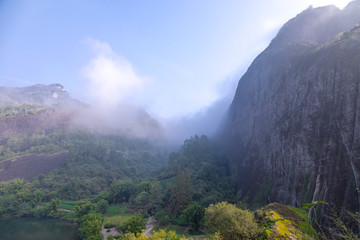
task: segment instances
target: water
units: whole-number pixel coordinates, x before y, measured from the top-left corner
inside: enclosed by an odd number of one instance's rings
[[[23,218],[0,218],[0,240],[78,240],[77,230],[75,226],[68,223],[57,220],[51,219],[24,218]]]

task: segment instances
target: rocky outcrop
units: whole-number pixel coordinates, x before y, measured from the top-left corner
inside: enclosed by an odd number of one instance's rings
[[[57,103],[76,104],[81,103],[71,98],[69,94],[62,85],[58,84],[45,85],[41,84],[37,84],[37,85],[26,87],[13,88],[5,87],[0,87],[0,106],[16,106],[24,104],[52,105]]]
[[[237,167],[239,175],[239,188],[242,193],[242,199],[250,202],[255,206],[269,202],[278,202],[299,207],[302,203],[318,200],[325,200],[338,206],[353,210],[359,210],[359,196],[357,191],[360,187],[360,31],[355,27],[360,21],[360,0],[350,3],[343,11],[331,6],[306,10],[284,25],[270,45],[254,61],[239,82],[236,94],[221,128],[218,140]]]

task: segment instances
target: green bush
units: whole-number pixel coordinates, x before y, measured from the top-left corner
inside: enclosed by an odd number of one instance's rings
[[[258,239],[263,233],[262,229],[258,226],[254,219],[254,214],[248,210],[237,209],[235,205],[226,202],[222,202],[217,204],[208,206],[205,211],[205,226],[212,232],[219,232],[222,237],[227,240],[250,239]]]
[[[155,215],[156,220],[158,221],[160,225],[164,225],[168,223],[171,219],[170,220],[171,213],[168,211],[162,209],[157,211],[156,211],[154,215]]]
[[[80,225],[79,230],[78,228],[79,235],[81,239],[90,240],[102,240],[103,236],[100,231],[101,231],[102,221],[103,223],[103,218],[101,214],[94,213],[90,213],[85,215],[81,218]]]
[[[121,225],[117,227],[117,230],[122,232],[123,233],[141,233],[142,230],[145,229],[145,220],[140,212],[132,216],[128,219]]]
[[[183,211],[183,216],[186,220],[188,224],[192,227],[194,231],[198,231],[199,228],[203,220],[205,212],[205,209],[195,202],[196,203],[193,203],[189,206]]]

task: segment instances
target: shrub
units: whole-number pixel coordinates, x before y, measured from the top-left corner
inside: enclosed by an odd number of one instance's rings
[[[142,215],[141,213],[138,213],[132,216],[122,224],[123,225],[118,226],[117,230],[122,232],[123,233],[141,233],[141,232],[145,227],[145,220]]]
[[[204,217],[205,212],[204,208],[199,205],[197,202],[193,203],[189,206],[183,211],[183,216],[186,220],[188,224],[192,227],[194,231],[198,231]]]
[[[163,210],[159,210],[155,212],[155,217],[157,221],[158,221],[160,225],[164,225],[168,223],[169,221],[170,223],[170,216],[172,214],[168,211],[161,209]]]
[[[225,239],[229,240],[250,239],[257,239],[263,232],[261,228],[257,224],[254,219],[254,214],[248,210],[237,209],[235,205],[226,202],[222,202],[215,205],[211,204],[205,211],[205,226],[212,232],[219,232],[221,236]]]

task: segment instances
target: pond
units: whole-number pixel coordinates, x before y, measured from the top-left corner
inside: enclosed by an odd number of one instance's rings
[[[3,240],[77,240],[79,239],[76,226],[62,221],[51,219],[25,218],[0,218],[0,239]]]

